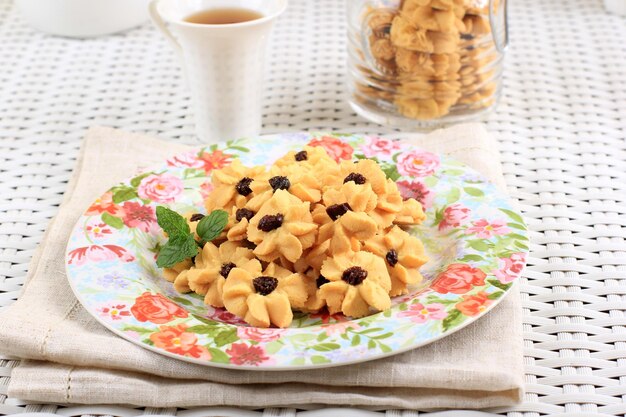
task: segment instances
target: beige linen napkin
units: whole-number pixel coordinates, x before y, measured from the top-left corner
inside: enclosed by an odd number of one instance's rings
[[[144,349],[113,334],[96,322],[74,297],[66,280],[64,262],[67,239],[74,224],[90,202],[116,182],[187,148],[183,146],[106,128],[93,128],[87,134],[73,175],[58,215],[51,223],[41,245],[34,255],[23,295],[0,315],[0,352],[26,360],[13,370],[8,391],[10,396],[28,400],[61,403],[86,403],[127,404],[158,407],[225,405],[257,408],[275,406],[306,408],[319,405],[356,405],[374,409],[397,408],[429,409],[438,408],[479,408],[509,405],[521,400],[523,383],[521,307],[517,287],[492,312],[466,328],[432,344],[400,355],[356,365],[296,372],[259,372],[228,370],[201,366],[172,359]],[[471,165],[504,188],[496,144],[479,125],[465,125],[433,133],[414,142],[431,151],[446,153]]]

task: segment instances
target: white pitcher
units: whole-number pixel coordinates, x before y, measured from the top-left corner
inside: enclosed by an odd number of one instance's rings
[[[286,8],[287,0],[153,0],[150,5],[150,14],[153,21],[171,43],[181,59],[188,86],[192,97],[197,135],[204,143],[214,143],[218,141],[258,135],[261,129],[261,104],[266,46],[274,21]],[[241,8],[255,11],[261,14],[263,18],[239,23],[214,25],[190,23],[184,19],[201,11],[221,8]]]

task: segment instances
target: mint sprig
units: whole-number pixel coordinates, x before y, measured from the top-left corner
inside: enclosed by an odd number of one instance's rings
[[[202,240],[201,244],[211,241],[219,236],[226,226],[228,222],[228,213],[223,210],[214,210],[209,215],[202,218],[197,225],[196,232]]]
[[[170,237],[167,243],[163,246],[162,246],[156,261],[158,267],[165,268],[171,267],[180,262],[197,255],[198,251],[198,247],[192,235],[190,234],[186,236],[178,236]]]
[[[198,251],[198,246],[202,247],[207,242],[211,241],[219,236],[227,224],[228,220],[228,213],[223,210],[215,210],[201,220],[197,227],[197,233],[200,238],[200,242],[196,242],[194,235],[191,231],[187,222],[184,217],[174,211],[162,206],[156,207],[157,223],[168,235],[169,239],[160,249],[156,262],[158,267],[165,268],[169,268],[180,262],[197,255]]]
[[[156,211],[158,225],[167,233],[169,237],[188,235],[190,234],[190,229],[188,224],[184,217],[172,210],[163,206],[157,206]]]

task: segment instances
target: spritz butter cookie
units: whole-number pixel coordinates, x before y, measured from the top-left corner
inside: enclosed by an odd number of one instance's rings
[[[421,223],[426,218],[421,204],[415,199],[403,199],[396,183],[389,179],[376,161],[367,159],[337,162],[320,147],[305,146],[301,151],[289,152],[268,169],[261,167],[246,168],[236,159],[231,166],[213,172],[215,188],[206,199],[206,207],[226,211],[205,215],[198,213],[187,215],[184,219],[196,241],[202,243],[202,249],[195,256],[164,269],[165,278],[180,292],[194,292],[205,297],[203,302],[216,308],[224,308],[254,327],[288,327],[293,319],[293,311],[314,312],[327,308],[331,314],[340,313],[353,317],[360,317],[391,307],[391,297],[405,293],[422,279],[419,269],[426,261],[421,242],[400,228]],[[224,229],[215,229],[210,238],[200,239],[198,231],[204,236],[209,223],[219,216]],[[436,86],[431,86],[430,95],[436,98],[438,93]]]
[[[381,258],[385,258],[385,263],[391,279],[391,289],[388,295],[393,296],[404,294],[408,292],[407,286],[417,284],[422,281],[422,276],[419,271],[420,267],[427,262],[423,246],[420,240],[404,231],[397,226],[394,226],[388,231],[381,233],[364,243],[364,250],[371,252]]]
[[[189,288],[200,295],[205,295],[205,303],[214,307],[223,307],[222,296],[222,288],[231,270],[242,265],[255,257],[250,249],[243,247],[239,242],[227,241],[217,247],[212,242],[207,242],[195,258],[195,266],[188,271],[187,276]]]
[[[370,307],[376,310],[381,311],[390,307],[390,300],[389,291],[391,287],[390,277],[382,259],[369,252],[360,251],[342,254],[326,260],[322,268],[321,273],[329,282],[320,286],[320,296],[325,299],[330,313],[341,312],[346,315],[354,317],[362,317],[370,314]]]
[[[310,210],[310,203],[302,201],[285,190],[279,188],[262,206],[255,216],[250,220],[247,230],[248,240],[257,245],[253,253],[261,259],[268,262],[275,260],[282,256],[293,262],[297,261],[305,250],[313,245],[317,232],[318,226],[313,222]]]
[[[233,206],[242,207],[251,196],[252,192],[250,185],[254,179],[265,171],[264,167],[258,166],[249,168],[244,166],[237,158],[231,164],[221,169],[212,172],[212,182],[215,189],[210,194],[205,201],[205,207],[209,212],[215,209],[230,208]]]
[[[231,271],[223,289],[223,299],[226,310],[242,318],[252,326],[261,327],[268,327],[272,325],[283,328],[289,326],[293,318],[292,308],[289,299],[289,292],[284,289],[289,285],[285,278],[281,279],[265,274],[259,261],[251,260],[239,268],[235,268]],[[304,283],[288,290],[298,295],[300,299],[306,300],[307,295]]]

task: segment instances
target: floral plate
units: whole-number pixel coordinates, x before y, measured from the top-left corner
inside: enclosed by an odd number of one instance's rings
[[[175,156],[161,166],[116,185],[95,201],[78,221],[69,240],[66,260],[68,277],[74,292],[85,308],[105,326],[120,336],[158,353],[200,364],[237,369],[283,370],[334,366],[370,360],[399,353],[434,341],[464,327],[489,311],[507,292],[524,267],[528,246],[526,227],[522,218],[511,206],[507,198],[482,176],[458,161],[421,150],[406,143],[381,138],[339,134],[292,133],[231,141]],[[427,221],[409,231],[422,239],[430,260],[423,268],[424,284],[407,295],[393,298],[392,309],[359,319],[349,319],[341,315],[295,313],[291,327],[286,329],[250,327],[227,311],[206,306],[201,295],[177,293],[155,264],[156,255],[165,238],[156,222],[155,206],[165,205],[181,213],[204,211],[202,201],[211,190],[210,171],[223,167],[237,157],[246,165],[269,164],[289,150],[300,150],[304,144],[323,146],[336,160],[370,158],[378,161],[388,177],[396,181],[403,195],[420,200],[426,209]]]

